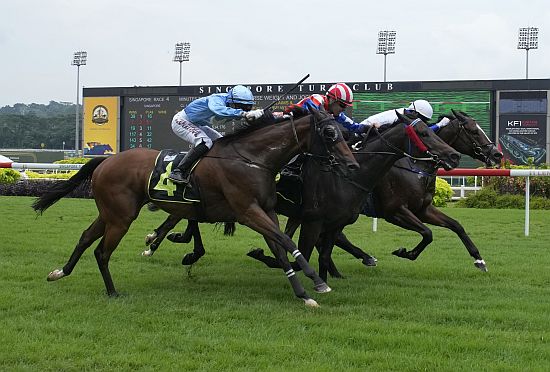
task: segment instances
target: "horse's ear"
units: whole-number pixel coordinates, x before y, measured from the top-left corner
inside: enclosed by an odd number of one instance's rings
[[[467,119],[463,114],[461,111],[455,111],[453,108],[452,111],[456,118],[460,120],[462,122],[467,121]]]
[[[402,114],[397,110],[395,110],[395,112],[398,118],[399,122],[403,122],[408,123],[410,121],[406,116]]]

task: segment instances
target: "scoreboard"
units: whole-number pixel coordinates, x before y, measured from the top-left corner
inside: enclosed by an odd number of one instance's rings
[[[150,148],[160,150],[169,148],[182,151],[188,150],[190,145],[175,135],[171,128],[172,117],[184,108],[192,101],[202,96],[141,96],[139,97],[123,97],[120,121],[120,151],[139,147]],[[233,120],[229,119],[225,120],[213,119],[212,127],[223,135],[231,133],[238,124],[237,119]],[[288,105],[309,95],[287,95],[272,108],[275,110],[282,110]],[[272,95],[255,95],[256,107],[260,108],[266,106],[272,102],[277,100],[282,96]]]

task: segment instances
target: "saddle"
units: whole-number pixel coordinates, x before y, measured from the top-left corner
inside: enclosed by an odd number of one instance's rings
[[[200,202],[200,189],[198,181],[193,172],[200,159],[193,165],[190,171],[191,173],[190,182],[187,184],[178,184],[173,182],[168,178],[174,165],[174,160],[179,153],[170,149],[160,151],[156,159],[154,168],[149,177],[148,188],[148,194],[150,199],[155,201],[172,202],[191,204]]]

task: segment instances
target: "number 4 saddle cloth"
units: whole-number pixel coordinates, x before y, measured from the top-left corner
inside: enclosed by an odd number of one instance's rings
[[[173,182],[168,178],[174,165],[173,161],[179,153],[173,150],[168,149],[160,152],[155,162],[155,166],[149,177],[148,189],[149,199],[156,201],[171,202],[192,204],[200,202],[200,195],[199,186],[192,174],[189,184],[178,184]],[[198,163],[198,161],[193,165],[191,173]]]

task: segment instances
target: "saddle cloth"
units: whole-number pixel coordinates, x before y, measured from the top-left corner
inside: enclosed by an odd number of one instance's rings
[[[167,149],[160,152],[155,162],[155,166],[149,177],[148,189],[149,199],[156,201],[186,203],[188,204],[200,202],[200,191],[197,181],[192,173],[189,184],[179,184],[175,183],[168,178],[174,165],[173,162],[178,154],[175,150]],[[193,171],[200,160],[192,166],[191,173]]]

